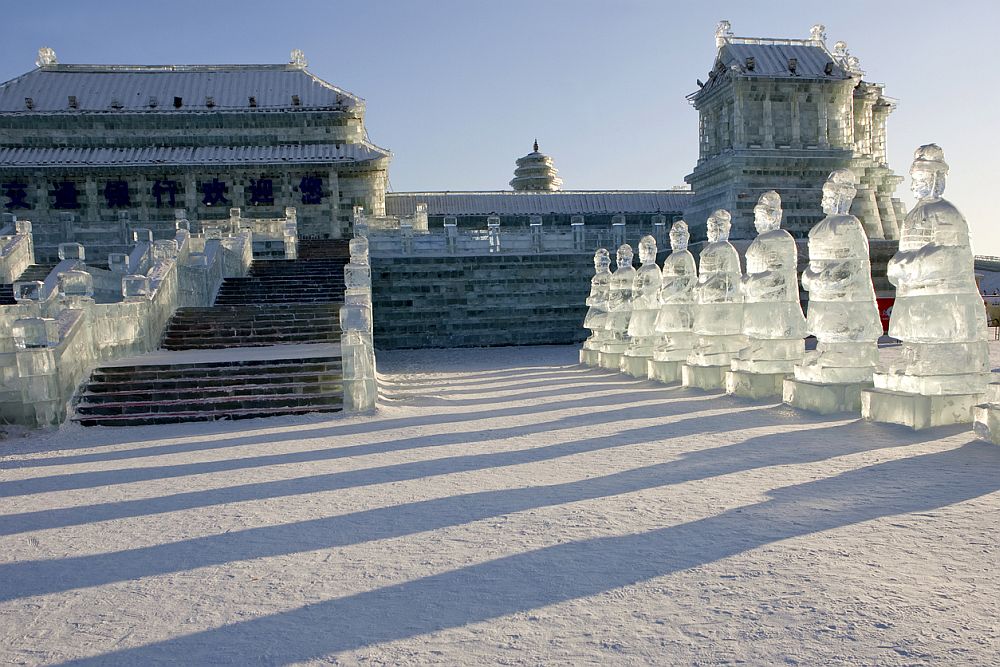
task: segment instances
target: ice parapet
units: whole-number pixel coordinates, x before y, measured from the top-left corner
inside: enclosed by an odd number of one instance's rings
[[[625,355],[634,358],[643,358],[640,364],[641,368],[630,374],[646,376],[646,359],[651,358],[655,341],[655,326],[660,307],[660,293],[662,278],[661,271],[656,263],[657,245],[654,237],[648,234],[639,241],[639,254],[641,265],[636,272],[633,284],[633,292],[630,317],[627,332],[629,339],[629,346]]]
[[[671,254],[664,260],[660,294],[660,305],[654,327],[658,337],[653,348],[653,361],[684,362],[696,342],[693,331],[695,305],[694,288],[698,278],[694,257],[687,248],[690,237],[687,224],[682,220],[674,223],[670,231]]]
[[[723,367],[729,368],[733,358],[747,343],[742,333],[743,297],[741,288],[742,274],[739,256],[735,248],[728,240],[732,218],[727,210],[716,210],[707,220],[708,243],[701,252],[699,260],[698,281],[694,289],[697,305],[694,318],[693,330],[697,338],[695,345],[687,360],[688,366]]]
[[[611,261],[608,249],[600,248],[594,253],[594,262],[595,274],[591,280],[591,289],[586,301],[589,307],[583,323],[584,328],[589,329],[592,333],[583,344],[583,352],[581,356],[581,363],[596,365],[597,359],[593,352],[599,352],[602,344],[607,338],[608,334],[606,330],[608,311],[608,302],[611,277],[610,267]]]
[[[904,342],[902,353],[897,360],[875,375],[875,386],[880,389],[925,395],[972,394],[985,392],[989,369],[985,307],[974,278],[974,263],[966,220],[953,205],[943,197],[948,169],[942,149],[933,143],[918,148],[910,171],[912,191],[918,201],[901,226],[899,250],[888,264],[887,276],[897,289],[888,334]]]
[[[747,344],[732,362],[732,370],[754,373],[791,373],[795,363],[801,360],[804,353],[805,321],[799,301],[797,268],[797,249],[792,235],[779,227],[782,218],[781,199],[777,192],[769,191],[762,195],[754,210],[756,227],[758,234],[745,253],[746,273],[742,280],[743,306],[742,332],[747,338]]]
[[[877,342],[882,330],[872,284],[868,240],[860,221],[848,212],[857,192],[855,175],[847,169],[840,169],[831,173],[823,188],[822,210],[827,216],[810,230],[808,244],[810,262],[802,277],[802,285],[809,293],[806,323],[806,331],[817,338],[817,349],[807,353],[802,363],[794,367],[795,380],[824,384],[835,383],[866,383],[871,381],[877,357]]]
[[[616,256],[616,269],[611,277],[609,289],[608,312],[605,326],[606,336],[601,348],[602,355],[618,355],[614,358],[608,357],[607,364],[602,356],[602,365],[618,370],[618,358],[628,347],[628,328],[631,315],[633,288],[636,271],[632,265],[633,251],[629,244],[623,244],[618,249]]]

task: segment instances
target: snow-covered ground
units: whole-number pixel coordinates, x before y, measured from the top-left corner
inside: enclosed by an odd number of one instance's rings
[[[387,380],[384,405],[374,417],[319,416],[180,426],[114,429],[73,427],[0,442],[0,663],[149,664],[425,663],[456,664],[997,664],[1000,643],[1000,448],[974,440],[967,426],[919,432],[842,417],[812,417],[772,403],[751,403],[577,367],[572,347],[388,352],[378,358]]]

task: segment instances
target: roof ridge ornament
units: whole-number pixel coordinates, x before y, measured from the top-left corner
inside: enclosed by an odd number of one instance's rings
[[[716,44],[717,48],[721,48],[729,38],[735,36],[732,30],[730,21],[726,20],[721,20],[718,24],[715,31]]]
[[[533,152],[536,152],[536,154],[539,150],[538,141],[537,143],[537,138],[534,139],[533,148]]]
[[[46,67],[56,65],[59,63],[55,51],[49,47],[43,47],[38,50],[37,58],[35,63],[37,67]]]
[[[810,31],[810,41],[816,42],[820,44],[825,45],[826,38],[825,25],[821,24],[814,24]]]
[[[308,62],[303,51],[300,49],[295,49],[291,51],[289,64],[298,68],[304,68],[308,66]]]

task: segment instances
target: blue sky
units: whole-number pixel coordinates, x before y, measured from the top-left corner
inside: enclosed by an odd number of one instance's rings
[[[900,101],[889,122],[890,165],[904,175],[915,146],[934,141],[944,148],[952,170],[947,195],[969,218],[977,254],[1000,254],[1000,225],[995,225],[994,164],[1000,146],[995,125],[1000,95],[992,45],[1000,18],[998,2],[838,1],[672,3],[647,0],[514,0],[495,2],[444,0],[243,2],[173,0],[169,3],[48,1],[4,5],[5,33],[0,45],[0,81],[32,69],[38,47],[52,46],[62,62],[164,64],[286,62],[291,48],[304,49],[313,73],[368,100],[367,126],[372,140],[395,153],[389,176],[393,190],[507,189],[516,158],[528,152],[534,137],[555,160],[567,189],[664,188],[682,184],[697,159],[697,115],[684,99],[711,67],[715,51],[713,33],[718,19],[728,19],[739,36],[806,37],[812,23],[825,23],[830,43],[844,39],[872,80],[886,83],[886,94]],[[899,191],[909,205],[908,180]]]

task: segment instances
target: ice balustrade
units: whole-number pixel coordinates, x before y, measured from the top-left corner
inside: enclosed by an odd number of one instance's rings
[[[34,247],[31,222],[26,220],[19,220],[12,214],[4,213],[4,225],[0,229],[0,284],[11,284],[23,273],[26,268],[34,263]]]
[[[364,412],[376,408],[378,391],[373,338],[373,316],[371,286],[371,271],[369,259],[369,241],[363,237],[356,237],[350,241],[350,259],[344,269],[345,283],[345,298],[339,314],[341,330],[341,348],[344,394],[344,410],[350,412]]]

